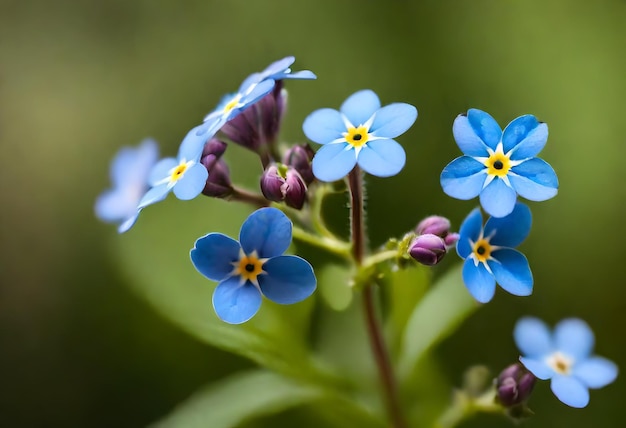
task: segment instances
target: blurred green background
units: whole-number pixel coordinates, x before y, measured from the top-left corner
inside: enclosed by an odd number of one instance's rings
[[[510,332],[521,315],[537,315],[552,324],[569,315],[584,318],[596,332],[596,351],[626,368],[624,250],[626,203],[623,160],[626,153],[626,2],[619,0],[574,0],[374,1],[366,0],[270,1],[26,0],[1,0],[0,5],[0,183],[2,201],[0,229],[0,426],[14,427],[137,427],[158,420],[202,385],[253,364],[241,358],[200,343],[169,323],[133,292],[134,262],[155,263],[151,255],[137,252],[149,242],[164,257],[157,262],[192,271],[184,253],[168,254],[168,245],[190,248],[195,238],[212,230],[235,234],[247,210],[226,216],[223,202],[204,199],[187,203],[171,200],[145,211],[132,231],[119,237],[113,226],[101,224],[93,216],[93,199],[108,186],[108,164],[120,146],[136,144],[147,135],[159,140],[163,155],[173,155],[181,139],[226,93],[235,90],[245,76],[286,55],[296,55],[295,70],[311,69],[319,76],[316,82],[287,82],[291,102],[281,137],[286,141],[304,141],[300,125],[308,113],[320,107],[337,107],[350,94],[365,87],[375,90],[384,104],[396,101],[410,102],[420,110],[416,125],[399,140],[407,151],[408,165],[400,175],[387,180],[369,179],[368,219],[373,246],[406,231],[429,213],[448,215],[457,227],[477,201],[463,202],[446,197],[439,186],[439,171],[459,153],[451,134],[452,119],[472,106],[489,111],[502,126],[521,114],[531,113],[549,124],[550,139],[541,156],[555,167],[561,182],[560,194],[551,201],[532,205],[535,222],[529,239],[522,247],[531,262],[536,284],[532,298],[515,298],[501,292],[436,350],[451,382],[458,385],[465,367],[482,362],[497,371],[518,357]],[[592,393],[590,406],[582,411],[568,408],[551,395],[547,383],[538,384],[530,405],[538,415],[525,424],[530,427],[620,427],[625,386],[622,375],[614,385]],[[251,155],[233,147],[227,154],[235,180],[253,187],[258,178]],[[245,426],[318,426],[308,409],[298,409]],[[503,418],[482,416],[465,423],[464,427],[510,426]],[[340,200],[330,214],[341,225],[345,204]],[[188,217],[194,219],[194,233],[177,232]],[[456,262],[454,254],[435,270],[439,274]]]

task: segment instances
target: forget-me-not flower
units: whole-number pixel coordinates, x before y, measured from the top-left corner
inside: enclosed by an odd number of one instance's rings
[[[563,320],[557,324],[553,333],[541,320],[526,316],[518,321],[514,330],[514,339],[522,354],[520,360],[524,366],[538,378],[544,380],[551,379],[551,389],[558,399],[568,406],[579,408],[585,407],[589,401],[589,389],[596,389],[606,386],[616,379],[618,372],[618,367],[612,361],[592,354],[595,340],[593,332],[585,322],[579,319],[573,318]]]
[[[213,295],[213,306],[219,318],[231,324],[239,324],[247,321],[255,315],[260,307],[263,296],[279,304],[291,304],[299,302],[310,296],[316,288],[316,279],[311,265],[305,260],[297,256],[283,255],[291,243],[292,235],[292,222],[277,208],[261,208],[250,215],[244,222],[240,231],[239,242],[221,233],[211,233],[198,239],[190,254],[192,262],[197,270],[210,280],[219,281]]]
[[[313,160],[313,173],[319,180],[329,182],[340,179],[348,174],[357,164],[367,173],[380,177],[387,177],[395,175],[404,167],[406,158],[404,148],[393,139],[408,130],[417,119],[417,110],[414,106],[404,103],[392,103],[382,108],[378,97],[372,90],[361,90],[350,96],[342,105],[339,111],[328,108],[316,110],[307,117],[303,124],[303,131],[310,140],[323,145],[317,152]]]
[[[551,166],[541,159],[535,157],[545,146],[548,136],[548,127],[531,115],[520,116],[509,123],[503,131],[490,115],[480,110],[470,109],[466,114],[458,115],[453,125],[453,134],[457,144],[464,154],[448,164],[441,173],[441,184],[445,193],[455,198],[466,200],[479,196],[482,207],[490,215],[496,217],[506,216],[513,210],[518,195],[533,201],[542,201],[552,198],[557,194],[558,180],[555,172]]]
[[[100,195],[97,199],[95,205],[95,212],[97,217],[102,220],[108,222],[118,223],[118,232],[123,233],[132,227],[136,221],[140,211],[139,202],[144,194],[149,189],[148,179],[150,171],[157,161],[158,157],[158,147],[154,140],[146,139],[137,148],[127,147],[121,149],[112,162],[110,173],[113,187]]]
[[[254,73],[247,77],[241,84],[237,92],[224,96],[216,108],[204,118],[204,124],[199,127],[197,133],[202,134],[209,128],[216,127],[218,131],[225,123],[231,120],[272,91],[276,81],[286,79],[316,79],[315,74],[307,70],[300,71],[292,73],[290,66],[296,60],[292,55],[270,64],[266,69],[261,72]]]
[[[457,243],[457,253],[465,260],[462,273],[464,283],[472,296],[481,303],[486,303],[494,297],[496,282],[506,291],[516,296],[527,296],[532,293],[533,283],[533,277],[526,258],[522,253],[512,248],[519,245],[527,236],[530,230],[532,219],[529,207],[518,202],[510,215],[500,218],[490,217],[483,228],[481,211],[476,207],[466,218],[461,226]]]
[[[149,182],[152,187],[143,197],[138,205],[140,209],[164,199],[170,191],[173,191],[177,198],[183,200],[193,199],[201,193],[206,183],[208,176],[208,171],[200,162],[200,158],[207,139],[206,135],[197,135],[197,127],[190,130],[180,145],[177,158],[166,158],[159,161],[152,169],[149,176]]]

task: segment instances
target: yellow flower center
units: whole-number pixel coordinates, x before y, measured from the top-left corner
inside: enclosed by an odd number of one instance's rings
[[[235,97],[224,106],[223,111],[224,113],[228,113],[232,110],[238,105],[241,98],[241,94],[237,94]]]
[[[248,255],[246,255],[242,250],[238,261],[233,263],[234,267],[232,274],[240,276],[242,284],[249,281],[258,287],[258,276],[265,273],[263,269],[263,264],[269,259],[260,259],[255,251]]]
[[[342,134],[345,138],[347,142],[351,145],[356,148],[361,147],[368,142],[369,138],[368,127],[361,125],[357,127],[349,127],[347,132]]]
[[[546,363],[556,372],[563,375],[569,375],[573,364],[573,360],[569,357],[559,352],[555,352],[547,358]]]
[[[187,163],[182,163],[177,166],[171,170],[170,177],[170,182],[176,182],[183,177],[185,173],[189,166],[189,164]]]
[[[487,239],[482,238],[477,241],[473,246],[473,253],[475,258],[478,262],[485,263],[490,257],[491,251],[492,253],[492,248]]]
[[[488,157],[485,163],[489,175],[501,177],[505,177],[508,173],[512,166],[509,157],[500,151],[496,151]]]

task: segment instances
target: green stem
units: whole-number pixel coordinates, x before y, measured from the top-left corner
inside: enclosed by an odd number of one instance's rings
[[[394,428],[408,428],[401,409],[396,380],[391,366],[391,362],[380,324],[376,315],[374,285],[370,283],[364,286],[362,300],[367,332],[369,337],[372,350],[378,368],[380,380],[382,384],[385,403],[388,415]],[[357,165],[350,173],[348,177],[351,199],[351,222],[352,254],[358,268],[362,266],[366,248],[366,237],[364,217],[364,194],[362,174]]]
[[[349,260],[350,258],[350,244],[339,240],[326,237],[321,237],[308,232],[294,225],[292,230],[293,238],[311,245],[320,248]]]
[[[398,257],[398,250],[388,250],[378,253],[374,254],[365,258],[362,264],[363,267],[370,267],[385,261],[394,259]]]
[[[233,185],[232,188],[232,193],[230,196],[231,199],[260,207],[265,207],[270,205],[270,201],[269,201],[264,197],[260,194],[252,192],[247,190]]]

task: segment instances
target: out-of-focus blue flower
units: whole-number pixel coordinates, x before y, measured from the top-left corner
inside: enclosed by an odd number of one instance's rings
[[[111,165],[110,176],[113,187],[100,195],[97,199],[95,205],[95,213],[98,218],[107,222],[118,223],[118,232],[123,233],[133,226],[140,212],[139,205],[140,200],[149,187],[148,180],[150,171],[158,159],[158,148],[155,140],[145,139],[137,148],[125,147],[118,152]]]
[[[291,304],[299,302],[310,296],[316,288],[316,279],[311,265],[305,260],[297,256],[283,255],[291,243],[292,233],[292,222],[277,208],[261,208],[250,215],[244,222],[240,231],[239,242],[225,235],[218,233],[211,233],[198,239],[190,254],[192,262],[197,270],[210,280],[220,281],[213,294],[213,306],[219,318],[228,323],[239,324],[247,321],[255,315],[260,307],[263,296],[279,304]]]
[[[461,226],[457,243],[457,253],[465,260],[462,273],[463,280],[471,295],[479,302],[486,303],[494,297],[496,282],[506,291],[516,296],[527,296],[532,293],[533,283],[533,277],[526,257],[521,253],[513,248],[522,243],[529,233],[532,221],[531,213],[528,207],[521,203],[517,203],[510,215],[500,218],[490,217],[483,228],[481,211],[476,207],[466,218]]]
[[[464,155],[450,162],[441,173],[441,184],[445,193],[455,198],[466,200],[479,196],[482,207],[490,215],[496,217],[506,216],[513,210],[518,195],[533,201],[543,201],[556,196],[558,188],[558,180],[555,172],[551,166],[541,159],[535,157],[545,146],[548,136],[548,127],[531,115],[520,116],[509,123],[503,131],[490,115],[480,110],[470,109],[466,114],[458,115],[453,125],[453,134],[457,144]]]
[[[149,183],[152,187],[143,197],[139,204],[139,208],[143,208],[149,205],[163,200],[172,189],[178,199],[185,200],[193,199],[201,193],[206,183],[208,176],[208,171],[199,161],[207,138],[206,134],[198,136],[196,127],[189,132],[180,145],[177,158],[166,158],[159,161],[152,169],[149,176]]]
[[[204,118],[204,124],[200,126],[197,132],[201,135],[208,129],[216,128],[217,131],[227,122],[231,120],[252,105],[271,92],[274,87],[276,81],[284,79],[316,79],[315,74],[307,70],[292,73],[290,67],[296,59],[292,55],[270,64],[263,72],[254,73],[247,77],[241,84],[237,92],[224,96],[216,108]]]
[[[565,319],[558,323],[553,332],[538,318],[526,317],[518,321],[514,330],[514,339],[522,354],[520,360],[524,366],[538,378],[544,380],[551,379],[551,389],[558,399],[568,406],[579,408],[585,407],[589,401],[589,389],[595,389],[603,387],[611,383],[616,379],[618,372],[616,364],[609,360],[592,354],[595,339],[592,330],[584,321],[574,318]]]
[[[342,105],[339,111],[328,108],[317,110],[310,114],[303,123],[304,134],[311,140],[323,146],[317,152],[313,160],[313,173],[319,180],[329,182],[340,179],[348,174],[357,164],[369,174],[381,177],[388,177],[397,174],[405,164],[406,156],[403,148],[393,139],[408,130],[417,119],[417,110],[414,106],[404,103],[395,103],[382,107],[377,95],[372,90],[361,90],[350,96]]]

